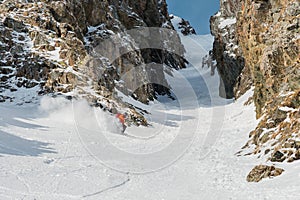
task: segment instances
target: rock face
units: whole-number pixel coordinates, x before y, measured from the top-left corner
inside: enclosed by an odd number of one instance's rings
[[[247,70],[252,78],[255,87],[254,92],[254,101],[256,108],[257,118],[261,118],[259,125],[250,135],[251,139],[247,145],[255,144],[256,146],[253,152],[262,155],[266,154],[271,161],[280,162],[287,160],[291,162],[299,159],[299,148],[297,144],[300,139],[300,59],[299,54],[300,40],[299,36],[300,10],[300,5],[299,1],[277,1],[273,0],[265,1],[257,1],[253,2],[248,0],[244,2],[238,19],[237,32],[240,43],[246,63]],[[271,147],[265,150],[264,146]]]
[[[245,65],[245,61],[243,56],[241,47],[240,47],[236,32],[236,28],[237,16],[239,11],[242,4],[242,0],[220,0],[220,9],[218,13],[211,17],[210,22],[211,34],[216,37],[213,46],[213,57],[217,62],[217,68],[221,78],[220,90],[219,91],[221,97],[227,98],[231,98],[235,97],[234,91],[234,87],[239,83],[241,83],[241,92],[246,92],[251,84],[251,79],[247,76],[242,74],[242,69],[243,71]],[[244,77],[243,82],[239,81],[239,77]]]
[[[0,101],[14,100],[14,95],[6,91],[14,92],[23,87],[28,88],[39,87],[40,94],[49,93],[68,93],[74,96],[78,95],[85,97],[93,104],[103,107],[112,107],[116,110],[123,107],[132,107],[124,103],[116,95],[116,89],[135,98],[144,103],[154,99],[157,94],[168,95],[169,91],[163,68],[153,68],[149,70],[144,70],[139,66],[145,66],[149,63],[157,63],[164,64],[175,69],[185,68],[184,49],[180,42],[179,36],[175,32],[171,32],[173,36],[172,41],[166,42],[164,48],[160,49],[145,48],[139,49],[139,42],[144,41],[150,43],[147,39],[135,38],[129,34],[128,30],[140,27],[149,27],[166,28],[171,31],[174,29],[170,21],[165,0],[159,1],[155,0],[143,1],[130,0],[126,1],[110,0],[72,0],[63,1],[33,0],[22,0],[18,1],[7,0],[0,3],[0,80]],[[128,71],[136,71],[125,78],[139,80],[140,85],[132,91],[127,88],[122,79]],[[116,50],[121,54],[117,57],[110,60],[109,55],[113,55]],[[157,37],[170,38],[167,34],[161,34],[157,31]],[[157,82],[151,82],[153,75],[157,78]],[[151,46],[151,44],[143,44],[143,46]]]
[[[218,69],[223,80],[225,92],[220,95],[227,97],[233,97],[237,98],[252,86],[254,86],[254,94],[253,98],[256,108],[257,117],[260,121],[256,129],[250,133],[250,139],[244,148],[245,154],[255,154],[259,157],[264,157],[272,162],[292,162],[300,159],[300,148],[299,144],[300,138],[300,60],[299,53],[300,41],[299,34],[300,12],[300,3],[296,0],[286,0],[282,1],[274,0],[257,1],[247,0],[221,0],[221,8],[219,12],[211,18],[211,27],[213,35],[215,35],[214,52],[214,56],[218,64]]]

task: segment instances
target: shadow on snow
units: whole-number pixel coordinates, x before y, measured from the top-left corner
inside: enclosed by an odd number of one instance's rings
[[[57,153],[50,146],[49,148],[50,143],[47,143],[34,140],[27,139],[13,134],[7,133],[2,129],[12,127],[17,127],[24,128],[28,130],[42,130],[42,131],[47,129],[47,127],[34,124],[29,122],[32,120],[32,113],[38,113],[38,110],[35,108],[12,107],[8,108],[0,105],[0,112],[4,114],[1,115],[5,118],[0,118],[0,157],[4,155],[28,156],[39,156],[46,153]]]

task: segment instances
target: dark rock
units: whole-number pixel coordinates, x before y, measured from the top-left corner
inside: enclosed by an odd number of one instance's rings
[[[12,28],[14,31],[19,32],[28,32],[28,30],[23,22],[21,22],[9,17],[6,17],[3,23],[4,25],[5,26],[9,28]]]
[[[187,36],[188,35],[192,35],[194,34],[195,36],[196,32],[195,29],[191,26],[190,22],[182,18],[181,22],[179,23],[179,27],[178,27],[181,31],[183,35]]]
[[[71,96],[66,96],[67,101],[68,100],[72,100],[74,98]]]
[[[15,88],[11,88],[10,91],[12,92],[16,92],[18,90]]]
[[[272,162],[283,162],[283,160],[285,160],[284,154],[279,151],[276,151],[273,155],[271,159]]]
[[[235,0],[225,1],[221,0],[220,11],[216,14],[210,18],[211,35],[215,36],[215,40],[213,46],[213,59],[217,61],[217,68],[221,78],[219,92],[221,97],[228,98],[233,98],[241,95],[248,90],[251,86],[251,76],[249,76],[245,73],[241,74],[244,69],[245,65],[245,60],[241,50],[235,29],[237,24],[233,23],[223,27],[224,20],[232,20],[233,18],[237,18],[239,11],[241,7],[241,0]]]
[[[4,67],[0,67],[0,74],[8,75],[9,74],[13,72],[14,71],[10,68]]]

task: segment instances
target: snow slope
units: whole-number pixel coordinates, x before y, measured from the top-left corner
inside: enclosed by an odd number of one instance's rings
[[[185,37],[181,36],[187,50],[187,57],[191,64],[187,69],[173,72],[173,76],[168,76],[168,80],[173,90],[173,95],[177,97],[176,102],[161,96],[156,102],[149,105],[143,105],[130,98],[123,96],[124,100],[134,102],[137,106],[150,112],[147,117],[153,126],[146,128],[130,127],[125,131],[131,136],[123,136],[119,134],[114,117],[102,111],[91,108],[83,101],[70,102],[62,98],[52,98],[44,97],[39,104],[30,104],[19,106],[6,103],[0,105],[0,199],[97,199],[164,200],[251,199],[299,199],[299,168],[298,164],[278,165],[286,170],[282,176],[271,180],[265,180],[259,183],[251,184],[246,182],[247,173],[259,162],[266,163],[253,157],[237,157],[235,154],[246,141],[249,133],[256,125],[254,106],[243,106],[252,94],[251,90],[236,102],[220,99],[217,94],[219,80],[219,76],[210,77],[210,69],[200,67],[202,58],[212,46],[212,38],[208,36],[193,36]]]

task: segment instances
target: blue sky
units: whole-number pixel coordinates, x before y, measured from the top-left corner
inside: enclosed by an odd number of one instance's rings
[[[183,18],[189,21],[196,30],[197,34],[206,34],[210,33],[209,26],[209,20],[210,16],[215,14],[218,10],[219,8],[219,4],[220,0],[167,0],[169,11],[170,14],[174,14]]]

